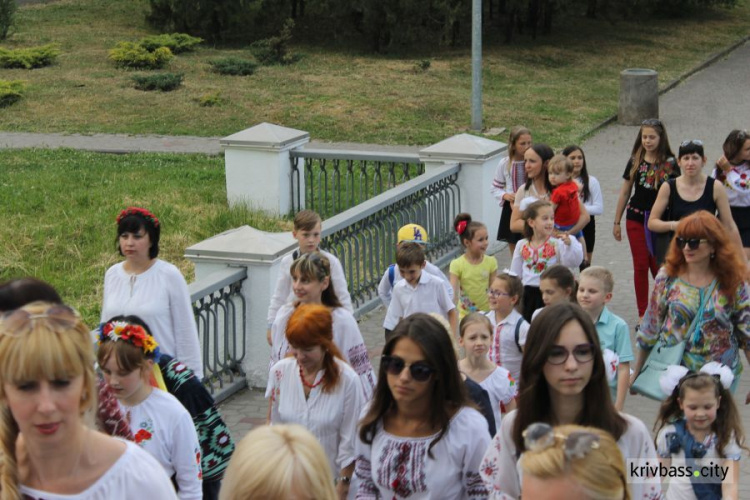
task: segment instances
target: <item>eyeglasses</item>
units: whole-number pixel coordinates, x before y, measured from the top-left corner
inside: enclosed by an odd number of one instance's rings
[[[486,292],[488,295],[494,298],[497,298],[505,296],[508,297],[511,295],[509,294],[501,291],[489,289],[487,289]]]
[[[694,250],[698,249],[701,243],[706,243],[709,241],[706,239],[691,238],[687,239],[682,237],[676,237],[675,240],[678,246],[678,248],[683,249],[687,243],[688,249]]]
[[[683,148],[688,146],[692,144],[693,145],[703,147],[704,143],[700,140],[696,139],[691,139],[693,140],[689,140],[683,141],[680,145],[680,147]]]
[[[642,121],[642,126],[656,126],[663,127],[663,126],[662,122],[658,119],[653,118],[651,119],[647,119]]]
[[[592,450],[599,448],[600,436],[591,432],[581,431],[572,432],[566,436],[559,434],[555,434],[553,429],[549,424],[543,423],[532,423],[523,433],[524,443],[527,450],[534,452],[540,452],[556,445],[558,439],[562,441],[563,445],[563,450],[566,460],[583,459]]]
[[[574,346],[572,353],[576,361],[580,363],[586,363],[592,361],[595,355],[596,347],[594,344],[587,343]],[[567,348],[559,345],[553,345],[547,357],[547,362],[553,365],[559,365],[565,363],[568,359],[571,353]]]
[[[407,364],[402,358],[395,356],[383,355],[381,358],[381,365],[386,372],[391,375],[397,376],[401,374],[404,368],[409,368],[411,378],[418,382],[426,382],[436,370],[424,362],[418,362],[411,364]]]
[[[51,306],[41,313],[34,314],[24,309],[19,309],[7,312],[0,316],[0,336],[19,337],[28,333],[32,329],[34,320],[47,319],[52,323],[65,328],[70,328],[75,327],[80,320],[80,315],[76,310],[68,306],[60,304],[56,304]]]

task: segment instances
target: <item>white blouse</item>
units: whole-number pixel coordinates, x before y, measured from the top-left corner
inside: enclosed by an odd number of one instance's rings
[[[530,286],[539,287],[541,274],[548,268],[556,264],[560,264],[572,268],[577,268],[583,260],[583,248],[577,238],[569,237],[569,244],[564,243],[562,239],[555,237],[549,237],[544,243],[535,249],[526,238],[519,241],[515,248],[511,264],[511,271],[519,276],[524,286]]]
[[[165,471],[168,477],[175,476],[180,500],[202,500],[201,450],[196,430],[190,414],[173,395],[158,389],[153,389],[150,395],[143,401],[137,405],[130,407],[121,404],[122,411],[129,419],[131,430],[137,444],[155,458]]]
[[[321,385],[310,389],[309,397],[305,399],[304,388],[300,379],[299,366],[295,358],[285,358],[274,365],[270,373],[265,398],[271,398],[271,424],[284,424],[295,423],[304,426],[318,439],[328,457],[333,474],[337,477],[339,471],[353,463],[355,459],[354,445],[358,420],[363,406],[362,393],[358,376],[351,367],[339,359],[335,360],[340,372],[340,379],[333,392],[324,392]],[[317,374],[313,385],[321,380],[325,372],[321,370]]]
[[[580,194],[580,198],[590,216],[592,217],[603,214],[603,197],[599,181],[593,176],[589,175],[589,188],[590,196],[588,201],[584,201],[581,193]]]
[[[505,416],[483,459],[479,470],[490,492],[489,498],[495,500],[515,499],[520,497],[521,472],[517,462],[517,452],[511,435],[517,413],[516,409]],[[627,428],[617,443],[627,463],[628,459],[639,459],[644,462],[658,463],[656,451],[648,430],[642,421],[628,414],[619,413],[627,422]],[[631,494],[631,500],[656,500],[661,498],[661,489],[658,476],[630,482]]]
[[[385,498],[417,500],[434,498],[455,499],[487,498],[487,492],[478,471],[482,457],[490,441],[486,419],[474,409],[463,407],[452,417],[447,431],[431,450],[432,457],[428,457],[428,447],[437,435],[417,438],[395,436],[384,430],[380,421],[371,446],[357,438],[357,458],[355,473],[360,482],[356,496],[358,500]]]
[[[513,309],[509,315],[498,323],[496,319],[495,311],[489,311],[486,315],[490,320],[494,332],[492,341],[489,352],[489,359],[499,366],[502,366],[510,372],[516,382],[520,382],[520,373],[522,357],[522,353],[519,349],[519,344],[522,348],[525,344],[530,324],[524,320],[522,316],[517,310]],[[518,343],[516,343],[515,334],[516,323],[521,320]]]
[[[104,322],[117,315],[136,315],[145,321],[163,353],[169,354],[188,365],[199,379],[203,379],[203,366],[196,322],[191,303],[186,281],[178,269],[170,263],[157,259],[146,272],[136,275],[128,274],[123,268],[123,262],[113,265],[105,273],[101,321]]]
[[[147,498],[151,498],[163,500],[176,500],[177,496],[169,478],[153,457],[133,443],[125,441],[127,448],[123,454],[97,481],[84,491],[73,495],[52,493],[20,485],[20,492],[22,497],[27,500],[141,500]]]
[[[361,334],[356,321],[351,313],[340,306],[331,310],[333,321],[333,340],[340,351],[345,361],[349,363],[360,378],[364,401],[369,401],[372,396],[376,382],[376,377],[368,355],[368,351]],[[286,327],[288,320],[295,308],[295,305],[285,305],[279,311],[272,327],[271,366],[287,356],[290,350],[290,346],[286,338]]]
[[[481,387],[487,391],[491,403],[497,429],[501,424],[501,410],[504,411],[505,406],[511,403],[517,397],[518,391],[518,385],[508,370],[498,366],[489,376],[482,381],[478,382]]]

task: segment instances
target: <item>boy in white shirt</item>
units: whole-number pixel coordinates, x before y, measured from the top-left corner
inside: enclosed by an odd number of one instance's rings
[[[344,308],[353,313],[353,309],[347,283],[341,263],[336,256],[318,248],[321,240],[322,220],[318,214],[311,210],[304,210],[297,213],[294,218],[294,228],[292,234],[299,244],[299,249],[283,257],[280,266],[279,275],[274,293],[271,299],[267,319],[267,340],[271,346],[271,327],[280,308],[294,300],[290,270],[292,263],[298,258],[303,255],[317,250],[329,260],[331,268],[331,281],[337,297]]]
[[[444,281],[424,271],[426,261],[422,245],[415,242],[404,242],[397,249],[397,264],[401,275],[403,279],[394,286],[392,299],[390,303],[384,324],[387,341],[391,331],[387,323],[395,318],[395,325],[402,319],[415,313],[437,313],[448,320],[455,335],[457,327],[457,314],[455,306],[444,285]]]

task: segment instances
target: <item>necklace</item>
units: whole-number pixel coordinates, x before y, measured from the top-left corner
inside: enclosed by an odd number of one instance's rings
[[[321,376],[321,378],[318,382],[311,384],[310,384],[306,381],[303,373],[302,366],[299,366],[299,372],[301,380],[304,386],[309,388],[312,389],[318,386],[323,382],[323,378]]]
[[[70,478],[74,478],[78,476],[79,469],[82,456],[88,451],[86,446],[87,440],[86,438],[89,434],[89,430],[85,429],[85,436],[82,436],[81,443],[75,462],[69,472],[63,477]],[[41,486],[41,490],[46,491],[51,491],[48,485],[49,483],[48,478],[46,478],[40,467],[36,472],[37,477]]]

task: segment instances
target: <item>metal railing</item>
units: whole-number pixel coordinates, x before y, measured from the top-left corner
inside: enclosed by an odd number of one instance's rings
[[[457,183],[460,165],[451,165],[436,168],[338,215],[324,221],[321,246],[334,254],[341,260],[348,283],[356,318],[378,306],[377,287],[387,267],[394,262],[398,228],[412,222],[422,225],[428,233],[427,258],[440,266],[444,265],[459,252],[458,239],[452,226],[453,219],[460,210],[460,192]]]
[[[324,220],[360,204],[385,191],[424,173],[424,164],[420,162],[419,155],[405,153],[395,154],[375,152],[301,148],[290,151],[292,170],[291,195],[294,214],[303,209],[316,210]]]
[[[246,267],[237,268],[227,267],[189,285],[193,307],[198,329],[203,360],[204,384],[214,397],[217,404],[247,385],[241,365],[246,352],[246,313],[247,305],[241,290],[243,281],[248,277]]]

